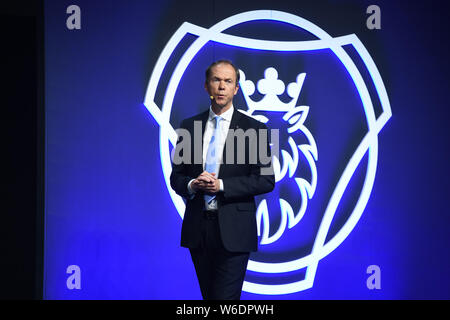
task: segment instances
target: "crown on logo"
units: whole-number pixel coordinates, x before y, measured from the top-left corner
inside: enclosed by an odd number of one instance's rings
[[[255,93],[255,84],[250,80],[246,80],[245,73],[241,70],[239,70],[240,74],[240,86],[248,107],[247,113],[251,114],[255,111],[289,111],[295,108],[298,98],[302,88],[306,73],[300,73],[297,77],[295,82],[290,83],[287,87],[287,94],[293,99],[287,103],[281,101],[278,96],[284,93],[285,89],[285,85],[283,81],[278,78],[278,73],[276,69],[271,66],[264,71],[264,79],[260,79],[257,83],[258,92],[259,92],[265,96],[261,100],[256,102],[249,97]]]

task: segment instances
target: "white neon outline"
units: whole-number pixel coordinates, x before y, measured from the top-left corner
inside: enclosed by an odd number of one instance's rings
[[[309,144],[296,145],[292,137],[288,137],[288,143],[292,151],[292,157],[284,150],[281,151],[284,166],[280,169],[280,163],[277,157],[273,155],[273,169],[275,173],[275,182],[281,181],[285,176],[289,168],[289,176],[291,179],[298,165],[299,157],[298,149],[300,150],[307,160],[311,171],[311,183],[302,178],[294,178],[298,186],[302,201],[297,214],[294,214],[293,210],[288,201],[279,198],[281,219],[278,229],[272,236],[269,236],[270,224],[267,202],[263,199],[258,206],[256,215],[258,236],[262,237],[259,244],[264,245],[270,244],[276,241],[281,237],[285,230],[286,226],[290,229],[300,222],[306,212],[308,200],[314,195],[317,183],[317,168],[315,164],[317,160],[317,146],[309,130],[303,125],[308,113],[309,107],[305,106],[299,106],[293,108],[283,116],[283,120],[288,121],[292,126],[287,129],[288,133],[292,133],[298,130],[303,131],[307,137]],[[263,232],[261,236],[261,219],[262,219],[264,227]],[[293,117],[291,116],[299,112],[301,113]],[[251,116],[251,111],[245,113]]]
[[[375,178],[378,152],[378,134],[392,115],[388,96],[380,74],[372,58],[355,34],[333,38],[321,28],[302,18],[288,13],[271,10],[257,10],[241,13],[227,18],[208,29],[203,28],[184,22],[169,41],[158,59],[150,79],[145,98],[144,104],[160,126],[160,144],[161,162],[167,188],[182,219],[184,212],[184,202],[170,187],[169,179],[171,170],[169,143],[175,146],[176,140],[175,131],[169,122],[173,100],[180,80],[190,62],[201,48],[210,40],[225,44],[257,50],[276,51],[306,51],[322,49],[331,49],[348,71],[356,87],[362,101],[368,127],[368,131],[348,163],[329,201],[316,236],[311,254],[296,260],[278,263],[266,263],[249,260],[248,270],[264,273],[280,273],[293,271],[307,267],[305,280],[279,285],[268,285],[244,281],[243,290],[251,293],[275,295],[298,292],[312,287],[319,261],[339,246],[353,229],[359,220],[369,199]],[[241,23],[256,20],[270,20],[284,22],[303,29],[316,36],[319,40],[303,41],[271,41],[251,39],[224,34],[224,30]],[[368,162],[366,175],[363,187],[355,208],[344,225],[331,240],[325,243],[326,236],[339,203],[353,174],[366,153],[368,153]],[[179,61],[168,84],[161,110],[154,102],[156,89],[165,66],[175,48],[184,36],[189,33],[198,36]],[[363,78],[354,63],[341,46],[352,45],[361,57],[374,83],[383,112],[376,120],[371,99]]]

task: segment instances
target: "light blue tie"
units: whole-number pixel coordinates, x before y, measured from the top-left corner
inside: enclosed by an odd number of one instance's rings
[[[220,140],[220,120],[223,119],[219,116],[215,116],[215,127],[209,144],[207,153],[206,157],[205,170],[211,173],[215,173],[217,177],[219,163],[219,155],[217,150],[218,148],[218,144]],[[204,197],[208,204],[214,199],[215,199],[215,195],[208,195],[206,193]]]

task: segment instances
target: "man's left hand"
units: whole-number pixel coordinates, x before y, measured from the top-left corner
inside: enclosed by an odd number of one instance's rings
[[[201,188],[204,192],[209,193],[218,193],[220,190],[220,181],[219,179],[215,179],[211,182],[202,184]]]

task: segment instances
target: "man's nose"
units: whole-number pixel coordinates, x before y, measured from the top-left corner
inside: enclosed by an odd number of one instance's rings
[[[225,82],[224,81],[220,81],[219,84],[219,89],[224,90],[225,88]]]

